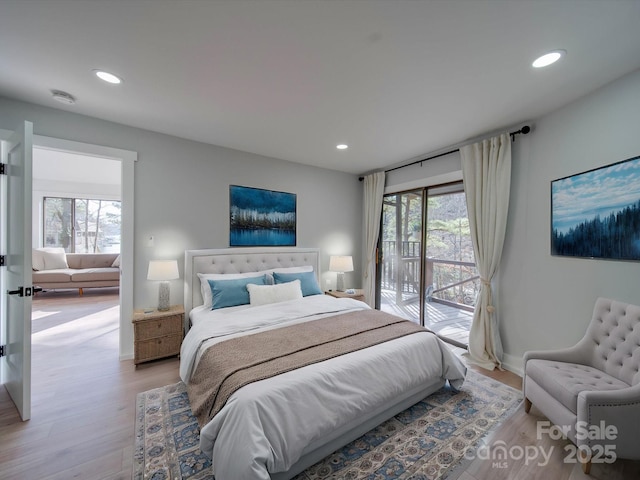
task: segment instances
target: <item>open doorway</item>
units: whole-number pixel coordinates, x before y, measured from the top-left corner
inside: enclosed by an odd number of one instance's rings
[[[133,329],[130,317],[133,307],[133,294],[134,232],[134,188],[135,172],[134,165],[138,158],[138,153],[134,151],[38,135],[33,135],[33,146],[56,151],[75,153],[91,157],[120,161],[122,208],[120,279],[119,300],[120,304],[119,313],[119,360],[133,359]],[[0,134],[7,134],[0,130]]]
[[[122,231],[122,207],[121,162],[117,160],[52,149],[33,147],[32,244],[34,248],[34,283],[44,289],[34,297],[32,307],[33,383],[38,384],[38,359],[46,358],[64,361],[66,355],[71,354],[73,345],[87,341],[87,335],[103,335],[106,329],[119,329],[120,282],[119,259]],[[51,262],[42,262],[37,266],[39,251],[63,252],[58,258],[64,258],[63,265],[52,266],[69,268],[49,268]],[[119,355],[118,344],[108,346],[116,359]],[[39,349],[45,349],[47,354],[39,355]],[[77,328],[77,322],[83,323],[83,328]]]

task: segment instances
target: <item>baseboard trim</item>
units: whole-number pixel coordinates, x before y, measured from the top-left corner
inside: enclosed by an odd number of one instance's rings
[[[134,354],[132,352],[131,354],[127,354],[119,355],[119,359],[120,361],[131,360],[134,358]]]
[[[523,378],[524,371],[523,358],[521,357],[511,355],[507,354],[503,354],[502,364],[503,368],[516,374]]]

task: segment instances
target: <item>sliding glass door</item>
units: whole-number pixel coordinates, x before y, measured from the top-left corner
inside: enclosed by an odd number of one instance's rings
[[[408,319],[419,322],[421,315],[419,297],[421,293],[422,256],[423,206],[424,193],[423,189],[384,196],[381,232],[381,239],[379,249],[382,257],[379,263],[379,297],[381,310],[396,314]]]
[[[479,286],[470,234],[466,204],[462,182],[440,186],[385,195],[383,203],[382,225],[379,249],[382,257],[379,263],[378,284],[380,309],[403,317],[426,326],[448,341],[466,347],[476,295]]]

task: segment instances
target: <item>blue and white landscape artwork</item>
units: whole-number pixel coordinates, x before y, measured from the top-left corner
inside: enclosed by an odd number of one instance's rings
[[[640,156],[625,161],[551,182],[552,208],[552,226],[551,251],[553,255],[640,261]]]
[[[230,246],[296,246],[296,194],[247,187],[230,185]]]

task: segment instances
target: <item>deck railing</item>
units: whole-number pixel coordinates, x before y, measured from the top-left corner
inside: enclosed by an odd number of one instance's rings
[[[427,301],[434,301],[472,311],[476,296],[479,289],[479,278],[475,267],[475,263],[443,259],[427,258],[425,262],[425,276]],[[409,303],[418,300],[420,276],[420,262],[421,242],[413,241],[403,241],[398,245],[396,241],[383,241],[382,260],[380,264],[381,272],[381,289],[396,291],[396,303]]]

